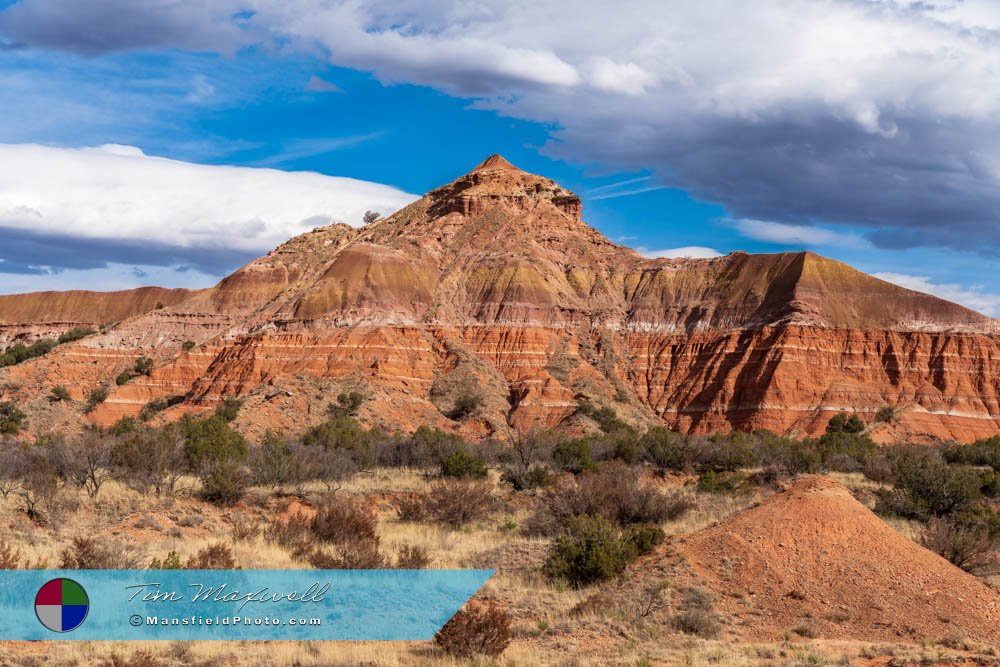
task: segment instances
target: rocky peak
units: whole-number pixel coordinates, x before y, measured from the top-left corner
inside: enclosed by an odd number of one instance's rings
[[[561,187],[550,179],[523,171],[498,154],[493,154],[472,170],[449,184],[430,192],[427,196],[432,202],[432,215],[444,215],[454,212],[471,217],[475,217],[498,205],[505,205],[520,210],[530,210],[541,204],[548,203],[574,220],[581,220],[582,206],[580,199],[573,193]]]

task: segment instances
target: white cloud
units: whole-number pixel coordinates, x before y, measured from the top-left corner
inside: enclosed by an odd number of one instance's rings
[[[374,72],[381,81],[423,84],[454,94],[479,98],[476,106],[549,125],[554,140],[544,150],[557,157],[655,173],[662,184],[686,189],[697,199],[724,204],[734,217],[788,223],[804,220],[873,228],[868,237],[881,248],[940,244],[998,255],[997,218],[1000,196],[1000,4],[992,0],[757,0],[753,2],[664,0],[536,0],[531,2],[444,0],[161,0],[137,6],[134,0],[23,0],[0,14],[0,30],[10,42],[83,52],[149,47],[232,50],[251,41],[326,53],[333,64]],[[79,25],[105,26],[106,30],[79,31]]]
[[[340,221],[359,226],[365,211],[370,209],[388,213],[414,200],[415,196],[386,185],[314,173],[194,164],[145,155],[136,147],[112,145],[95,148],[68,149],[26,144],[0,144],[0,227],[41,235],[151,243],[184,248],[261,252],[314,227]]]
[[[837,232],[814,226],[803,226],[757,220],[744,219],[737,220],[732,223],[741,235],[754,239],[784,245],[809,247],[822,246],[834,246],[850,248],[863,248],[869,246],[862,238],[851,234]]]
[[[698,246],[689,246],[660,250],[649,250],[642,248],[637,250],[644,256],[650,258],[713,258],[722,256],[723,253],[711,248]]]
[[[933,283],[927,276],[918,276],[888,272],[879,272],[872,274],[877,278],[914,290],[934,295],[959,304],[993,317],[1000,317],[1000,294],[984,292],[982,287],[975,286],[968,288],[952,283]]]

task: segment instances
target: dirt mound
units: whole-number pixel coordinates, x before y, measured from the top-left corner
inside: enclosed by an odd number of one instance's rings
[[[839,482],[817,475],[798,481],[787,490],[716,525],[677,541],[675,548],[683,558],[688,576],[717,593],[717,610],[733,619],[744,639],[779,639],[788,632],[820,637],[874,641],[939,639],[959,635],[991,643],[1000,642],[1000,593],[893,530],[859,502]]]

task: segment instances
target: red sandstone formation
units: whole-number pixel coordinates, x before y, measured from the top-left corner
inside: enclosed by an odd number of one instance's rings
[[[81,396],[101,383],[112,387],[111,398],[88,418],[103,424],[137,412],[152,399],[168,398],[173,406],[163,418],[209,408],[223,396],[244,396],[247,405],[236,424],[253,434],[269,426],[297,431],[322,418],[324,406],[343,388],[359,389],[371,397],[360,414],[364,421],[407,430],[425,422],[460,429],[472,436],[564,423],[583,399],[612,406],[627,420],[695,432],[764,428],[795,434],[818,433],[834,411],[849,410],[869,415],[886,406],[897,409],[897,423],[876,428],[877,437],[969,440],[1000,432],[1000,339],[997,321],[951,303],[887,283],[812,253],[740,254],[701,260],[650,260],[611,242],[581,221],[581,200],[549,179],[523,172],[495,155],[469,173],[389,216],[359,229],[337,224],[296,237],[207,290],[125,299],[85,293],[0,297],[0,321],[23,332],[78,323],[119,322],[100,333],[0,373],[5,392],[27,406],[37,427],[74,422],[74,408],[41,400],[51,384],[62,383]],[[444,416],[463,391],[485,398],[478,416],[458,424]],[[142,354],[158,360],[153,373],[116,388],[112,379]]]

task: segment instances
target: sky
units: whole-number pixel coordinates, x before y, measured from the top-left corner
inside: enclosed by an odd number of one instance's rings
[[[667,0],[569,1],[523,0],[0,0],[0,293],[66,288],[119,289],[141,285],[206,286],[293,235],[335,221],[359,225],[366,209],[389,213],[497,152],[525,170],[551,177],[583,198],[585,220],[612,239],[652,256],[713,256],[734,251],[769,252],[812,250],[899,284],[947,298],[1000,317],[1000,4],[987,0],[757,0],[752,3]]]

